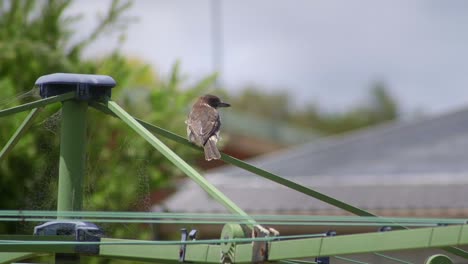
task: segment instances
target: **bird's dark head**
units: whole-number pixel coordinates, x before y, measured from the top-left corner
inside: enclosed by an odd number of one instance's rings
[[[226,103],[221,101],[219,97],[213,95],[209,95],[209,94],[201,97],[200,99],[202,102],[207,104],[214,108],[223,107],[230,107],[230,104]]]

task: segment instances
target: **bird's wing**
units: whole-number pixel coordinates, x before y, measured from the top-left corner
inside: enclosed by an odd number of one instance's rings
[[[220,126],[220,120],[219,115],[216,109],[208,108],[203,111],[204,114],[199,116],[190,118],[189,127],[192,132],[199,138],[201,145],[205,145],[208,139],[218,131]]]
[[[218,132],[219,134],[220,124],[220,120],[219,115],[216,111],[216,116],[215,120],[207,122],[204,127],[202,136],[203,140],[203,143],[206,144],[206,143],[210,137],[215,136],[217,137]]]

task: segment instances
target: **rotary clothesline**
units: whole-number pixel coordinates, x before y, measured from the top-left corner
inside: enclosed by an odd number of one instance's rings
[[[189,165],[174,153],[156,137],[152,133],[158,134],[183,144],[193,147],[187,140],[173,133],[133,117],[114,102],[110,100],[110,89],[116,85],[113,79],[107,76],[89,76],[69,74],[55,74],[41,77],[36,83],[41,89],[42,100],[0,111],[0,117],[28,110],[32,111],[0,153],[0,160],[5,157],[14,146],[35,115],[36,109],[58,101],[62,102],[67,110],[64,114],[64,121],[70,121],[64,127],[71,131],[80,128],[81,134],[74,136],[70,133],[63,133],[62,144],[68,143],[64,149],[68,155],[64,158],[64,162],[73,165],[76,170],[68,171],[69,167],[65,165],[61,175],[62,180],[71,175],[78,179],[82,177],[83,171],[80,164],[83,143],[75,140],[85,134],[84,125],[78,122],[70,122],[76,119],[84,120],[85,115],[88,104],[99,110],[117,117],[122,120],[204,189],[208,193],[230,211],[237,214],[239,218],[235,219],[226,216],[222,218],[201,218],[193,219],[193,215],[183,216],[172,216],[165,218],[152,215],[145,217],[128,216],[124,218],[118,215],[104,217],[97,215],[90,216],[52,215],[32,215],[28,216],[20,213],[7,215],[0,215],[0,221],[43,221],[54,220],[58,217],[63,219],[72,217],[78,220],[107,221],[114,222],[133,221],[165,221],[159,223],[173,223],[177,221],[181,223],[213,223],[217,222],[225,224],[231,222],[247,223],[251,228],[261,223],[267,223],[297,225],[375,225],[396,226],[407,230],[407,226],[421,226],[458,225],[451,227],[430,228],[405,231],[386,232],[384,237],[369,235],[351,237],[345,236],[334,239],[310,238],[307,243],[320,243],[317,249],[317,256],[327,253],[329,248],[338,254],[355,250],[352,246],[350,250],[339,249],[351,238],[368,247],[365,251],[370,252],[404,248],[404,242],[410,247],[448,246],[447,251],[466,258],[468,253],[451,245],[466,244],[465,236],[466,220],[462,219],[435,219],[416,222],[401,218],[382,220],[371,213],[279,176],[256,167],[227,155],[222,154],[223,160],[272,181],[357,215],[367,217],[375,217],[371,219],[349,220],[343,221],[333,217],[327,219],[315,220],[306,217],[293,219],[265,218],[254,219],[226,197]],[[74,207],[81,209],[81,191],[72,197],[70,195],[71,183],[60,188],[62,196],[58,204],[59,211],[75,210]],[[391,238],[396,235],[411,237],[420,236],[425,242],[411,240],[399,242],[397,246],[380,247],[366,244],[368,238]],[[305,245],[306,241],[289,237],[285,241],[267,240],[286,247],[299,248]],[[106,251],[106,244],[100,244],[103,256],[109,255],[109,251],[116,256],[123,256],[123,248]],[[454,236],[449,239],[444,235],[433,241],[433,235],[441,232],[453,232]],[[293,256],[286,252],[280,256],[272,256],[272,260],[284,258],[289,259]],[[105,238],[101,243],[123,242]],[[4,243],[27,243],[20,239],[15,242],[8,241]],[[338,243],[337,246],[330,247],[323,243]],[[308,249],[304,256],[312,256]],[[77,206],[69,201],[76,201],[71,198],[76,198]],[[324,236],[324,234],[315,234],[309,236]],[[158,241],[166,243],[172,243],[172,241]],[[70,86],[63,85],[64,80]],[[267,239],[279,239],[273,236]],[[211,256],[206,255],[205,262]],[[458,240],[454,240],[457,234]],[[46,241],[54,243],[57,241]]]

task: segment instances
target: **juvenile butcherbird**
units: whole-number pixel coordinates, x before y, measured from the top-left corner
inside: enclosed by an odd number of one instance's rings
[[[219,114],[217,108],[220,107],[229,107],[230,104],[223,102],[216,96],[208,94],[200,97],[194,104],[186,121],[188,138],[191,142],[204,148],[205,158],[208,161],[221,158],[220,152],[218,150],[216,144],[219,138],[219,134],[221,123]]]

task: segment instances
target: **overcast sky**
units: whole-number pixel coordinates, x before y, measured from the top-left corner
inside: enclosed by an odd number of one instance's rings
[[[365,100],[370,86],[376,80],[384,81],[407,113],[421,108],[427,112],[436,113],[452,110],[468,105],[468,0],[404,0],[388,1],[360,0],[352,1],[330,0],[317,1],[309,0],[222,0],[221,4],[223,44],[222,82],[228,90],[234,92],[249,84],[258,84],[267,92],[277,89],[288,89],[298,103],[315,102],[329,110],[341,110]],[[197,79],[213,71],[213,55],[211,15],[211,0],[188,1],[179,0],[163,1],[136,0],[129,15],[139,18],[137,22],[129,26],[123,51],[132,56],[138,56],[153,64],[157,70],[165,74],[176,59],[181,59],[182,71],[191,79]],[[70,12],[87,12],[79,27],[85,30],[94,23],[96,13],[103,12],[110,1],[87,1],[76,1]],[[116,39],[100,40],[87,54],[91,56],[109,51],[116,43]]]

